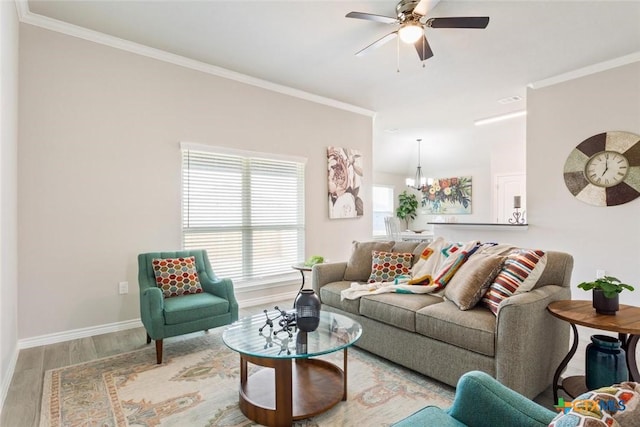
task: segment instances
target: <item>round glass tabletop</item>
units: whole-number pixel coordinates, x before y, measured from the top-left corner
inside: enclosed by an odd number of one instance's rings
[[[222,337],[225,344],[234,351],[256,357],[291,359],[298,358],[306,358],[334,352],[353,345],[360,338],[362,329],[360,324],[346,316],[335,313],[323,311],[320,312],[320,322],[318,328],[312,332],[303,332],[294,327],[289,332],[280,325],[278,316],[282,313],[275,311],[271,311],[266,313],[240,319],[225,330]],[[272,329],[267,323],[267,315],[273,324]]]

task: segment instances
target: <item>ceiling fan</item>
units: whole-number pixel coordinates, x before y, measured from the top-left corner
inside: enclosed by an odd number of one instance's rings
[[[399,36],[400,40],[408,44],[414,44],[421,61],[426,60],[434,55],[427,41],[425,34],[425,28],[459,28],[482,29],[486,28],[489,22],[489,17],[457,17],[427,18],[426,14],[441,0],[401,0],[396,7],[396,18],[381,15],[359,12],[349,12],[346,17],[373,21],[388,24],[398,24],[399,28],[377,40],[355,54],[361,56],[377,48]]]

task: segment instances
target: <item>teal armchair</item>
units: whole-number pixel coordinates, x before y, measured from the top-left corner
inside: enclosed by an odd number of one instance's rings
[[[557,413],[543,407],[501,384],[488,374],[478,371],[471,371],[463,375],[458,382],[452,407],[446,410],[433,406],[428,406],[391,426],[394,427],[409,427],[422,426],[445,427],[488,427],[503,426],[534,427],[547,427]]]
[[[209,329],[232,323],[238,319],[238,306],[231,279],[219,279],[213,271],[205,250],[190,250],[186,251],[144,253],[138,255],[140,299],[140,309],[141,319],[147,333],[147,345],[153,339],[156,343],[157,364],[162,364],[163,339],[166,338]],[[203,289],[202,293],[183,295],[164,299],[161,288],[157,287],[152,261],[157,258],[173,258],[194,256],[199,280]]]

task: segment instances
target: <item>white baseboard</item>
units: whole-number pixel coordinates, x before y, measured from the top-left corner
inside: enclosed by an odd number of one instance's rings
[[[53,344],[67,341],[75,339],[82,338],[141,327],[143,326],[139,318],[126,321],[112,323],[91,327],[83,328],[45,335],[24,339],[18,340],[18,349],[23,349],[45,345]]]
[[[19,340],[17,350],[68,341],[75,339],[82,338],[141,327],[143,326],[141,320],[135,319],[90,327],[71,330],[28,338]],[[289,291],[276,294],[271,294],[259,297],[239,300],[239,305],[243,307],[247,307],[259,305],[266,305],[270,303],[290,299],[293,301],[294,294]],[[17,361],[17,351],[15,357]]]
[[[0,390],[0,416],[1,416],[4,405],[5,400],[14,374],[17,363],[19,353],[19,349],[16,348],[11,359],[9,363],[8,369],[3,378]]]

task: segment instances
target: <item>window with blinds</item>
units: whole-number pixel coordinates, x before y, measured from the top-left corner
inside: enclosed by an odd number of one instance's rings
[[[251,153],[235,153],[225,149],[219,153],[208,147],[204,151],[183,146],[183,248],[188,249],[206,249],[214,270],[218,276],[232,278],[237,286],[247,286],[256,283],[277,282],[292,273],[291,265],[304,258],[304,163],[303,159],[287,160]]]

